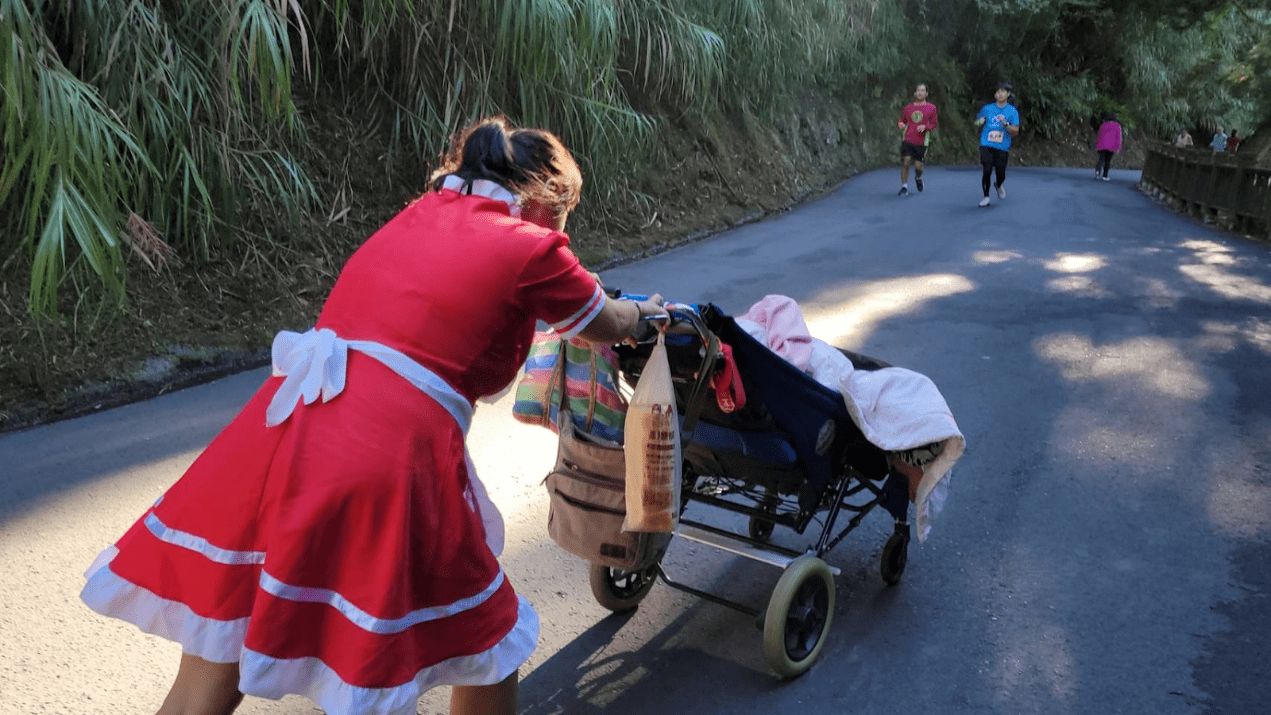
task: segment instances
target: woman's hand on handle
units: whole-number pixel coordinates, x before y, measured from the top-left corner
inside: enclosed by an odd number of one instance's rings
[[[630,335],[621,342],[634,347],[638,344],[638,340],[649,335],[651,329],[646,325],[642,325],[641,322],[650,318],[670,320],[665,305],[665,301],[660,294],[654,294],[644,301],[635,302],[639,309],[635,324]]]
[[[663,306],[664,299],[656,294],[643,301],[615,300],[607,297],[599,315],[579,333],[579,337],[592,343],[611,345],[633,338],[638,330],[640,320],[643,316],[658,315],[665,313]]]

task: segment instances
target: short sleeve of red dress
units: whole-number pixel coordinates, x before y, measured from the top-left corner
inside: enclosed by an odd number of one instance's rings
[[[537,321],[542,320],[567,339],[575,336],[600,313],[605,298],[596,281],[568,248],[568,238],[562,233],[554,232],[545,236],[536,236],[523,264],[513,279],[505,327],[493,331],[482,350],[469,356],[462,367],[462,377],[454,384],[466,394],[479,396],[497,393],[513,380],[528,355]]]
[[[604,303],[604,296],[595,280],[568,248],[568,240],[563,233],[554,233],[549,239],[541,242],[519,277],[517,288],[517,296],[527,314],[542,319],[565,338],[572,338],[598,315]]]

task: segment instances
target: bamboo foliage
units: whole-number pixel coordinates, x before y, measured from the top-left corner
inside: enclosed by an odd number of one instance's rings
[[[1250,69],[1252,60],[1271,39],[1271,12],[1259,9],[1243,13],[1233,8],[1207,16],[1204,21],[1183,29],[1141,21],[1132,23],[1123,50],[1129,82],[1128,102],[1137,115],[1145,117],[1148,130],[1161,136],[1173,136],[1181,127],[1195,127],[1198,122],[1254,127],[1266,117],[1256,92],[1257,72]]]
[[[909,13],[915,24],[929,28],[928,45],[933,53],[953,56],[964,68],[970,89],[983,101],[998,81],[1013,79],[1027,129],[1052,137],[1075,121],[1079,124],[1110,110],[1123,112],[1122,122],[1150,134],[1173,137],[1181,127],[1232,119],[1244,126],[1256,126],[1271,106],[1259,92],[1255,67],[1259,51],[1271,38],[1271,8],[1265,0],[1012,0],[908,0]]]
[[[334,49],[323,59],[329,70],[349,77],[367,76],[398,100],[397,134],[413,150],[433,155],[449,133],[473,118],[495,112],[507,113],[520,123],[546,126],[560,133],[598,183],[612,182],[650,145],[659,113],[700,112],[709,107],[728,106],[750,109],[765,105],[799,83],[832,82],[861,77],[893,60],[895,52],[881,51],[902,16],[892,3],[879,0],[644,0],[369,0],[358,5],[333,0],[310,12],[317,46]]]
[[[296,216],[322,204],[316,188],[287,146],[303,138],[306,117],[293,102],[293,93],[340,85],[392,107],[393,151],[436,157],[453,131],[477,117],[504,112],[517,124],[544,126],[561,135],[583,165],[590,197],[641,202],[630,181],[656,144],[662,117],[735,111],[761,119],[801,86],[817,85],[846,93],[872,91],[933,79],[951,91],[970,92],[1009,74],[1025,96],[1029,125],[1046,129],[1119,93],[1142,114],[1168,120],[1224,104],[1252,112],[1256,81],[1232,90],[1249,72],[1251,47],[1265,46],[1266,25],[1212,12],[1202,24],[1180,33],[1169,18],[1133,15],[1172,6],[1164,0],[1136,0],[1134,12],[1104,0],[308,0],[0,0],[0,35],[13,38],[0,54],[0,267],[30,266],[30,308],[36,315],[55,316],[60,289],[93,285],[114,303],[123,296],[130,226],[147,225],[147,241],[159,235],[183,255],[207,259],[242,233],[236,218],[246,210]],[[1208,4],[1184,0],[1190,19]],[[1091,17],[1100,34],[1082,38]],[[1248,14],[1265,19],[1262,0]]]
[[[207,258],[235,234],[235,216],[246,206],[295,214],[318,204],[317,190],[286,147],[288,136],[303,133],[304,122],[292,101],[295,80],[357,82],[394,102],[397,149],[435,156],[455,129],[480,116],[503,112],[520,124],[544,126],[560,133],[585,167],[588,191],[611,197],[654,143],[659,114],[731,107],[753,112],[798,83],[835,81],[869,73],[869,57],[888,58],[874,39],[898,12],[888,0],[377,0],[225,0],[221,2],[138,0],[0,0],[0,27],[15,39],[0,65],[5,101],[0,110],[5,142],[0,188],[4,255],[28,260],[32,271],[30,306],[36,315],[55,316],[59,289],[75,270],[84,269],[114,301],[124,295],[126,226],[142,222],[184,254]]]
[[[29,294],[32,304],[51,306],[57,286],[68,269],[84,267],[97,275],[110,300],[122,299],[123,270],[117,229],[119,190],[130,172],[153,170],[146,156],[96,91],[64,68],[53,45],[42,36],[23,2],[4,0],[0,7],[0,33],[7,30],[14,40],[0,65],[0,85],[3,89],[4,168],[0,178],[0,205],[6,234],[30,237],[25,247],[7,242],[3,249],[14,256],[24,247],[30,251],[31,279]]]
[[[652,101],[661,100],[693,105],[712,97],[724,73],[725,43],[720,33],[703,23],[715,18],[697,16],[701,11],[692,7],[676,7],[670,3],[653,0],[641,2],[626,2],[621,5],[621,15],[618,20],[623,42],[620,48],[623,69],[631,79],[630,86],[637,87]]]
[[[228,43],[228,66],[225,74],[236,97],[231,106],[240,107],[249,104],[242,94],[242,81],[249,78],[259,91],[258,105],[268,119],[292,120],[291,88],[292,56],[286,18],[287,2],[281,2],[274,6],[269,3],[249,0],[238,0],[237,7],[227,3],[228,15],[226,25],[230,39]],[[301,46],[307,54],[306,31],[302,20],[297,26]]]
[[[613,2],[598,0],[429,1],[375,0],[356,5],[333,1],[314,11],[313,28],[320,47],[333,49],[322,58],[329,70],[343,77],[366,78],[396,101],[399,110],[394,126],[404,149],[432,156],[440,152],[447,137],[462,125],[480,116],[503,112],[519,123],[545,126],[561,134],[585,165],[591,178],[616,170],[602,147],[639,145],[651,136],[652,120],[631,108],[619,85],[616,47],[619,40],[618,13]]]
[[[231,236],[236,209],[246,197],[271,193],[271,203],[296,211],[317,199],[310,183],[281,147],[280,131],[292,125],[292,44],[304,45],[307,32],[297,4],[288,0],[232,0],[223,4],[190,3],[169,15],[159,1],[83,2],[76,0],[0,0],[0,34],[14,39],[0,59],[0,124],[3,128],[3,170],[0,174],[0,246],[7,266],[21,259],[30,265],[29,309],[40,318],[57,316],[59,289],[72,277],[74,290],[95,290],[109,303],[122,304],[126,271],[123,258],[130,217],[138,217],[186,253],[209,256],[217,242]]]

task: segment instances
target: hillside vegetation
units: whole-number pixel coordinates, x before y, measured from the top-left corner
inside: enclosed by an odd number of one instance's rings
[[[581,259],[595,268],[787,208],[858,171],[894,162],[896,115],[917,82],[927,83],[944,116],[930,162],[972,162],[977,137],[969,122],[998,80],[1014,81],[1025,130],[1018,151],[1061,161],[1065,148],[1084,153],[1091,119],[1118,110],[1133,139],[1171,136],[1186,125],[1199,137],[1213,124],[1254,128],[1266,117],[1267,3],[1076,0],[477,0],[257,0],[84,3],[68,0],[0,0],[0,26],[14,41],[0,59],[0,429],[119,400],[120,389],[149,393],[257,359],[276,329],[307,327],[345,258],[360,241],[422,189],[429,166],[455,128],[493,112],[558,132],[580,159],[586,179],[584,202],[568,227]]]

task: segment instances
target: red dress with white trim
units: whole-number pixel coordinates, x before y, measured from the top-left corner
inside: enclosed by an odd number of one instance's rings
[[[292,692],[314,699],[328,714],[413,714],[418,696],[435,685],[493,684],[507,677],[528,658],[537,641],[538,619],[529,603],[515,593],[497,561],[502,527],[465,455],[463,411],[481,396],[495,393],[512,381],[527,354],[538,318],[571,338],[600,311],[604,298],[594,280],[568,249],[567,236],[520,220],[511,195],[490,182],[476,182],[471,193],[445,189],[422,196],[373,235],[348,261],[315,326],[291,355],[307,362],[320,344],[340,357],[317,362],[324,389],[278,400],[289,413],[275,426],[266,426],[266,414],[285,380],[273,376],[159,501],[91,566],[82,597],[91,608],[182,644],[184,651],[214,662],[239,662],[242,692],[273,699]],[[438,387],[421,387],[407,375],[430,377]],[[394,364],[383,353],[405,356]]]

